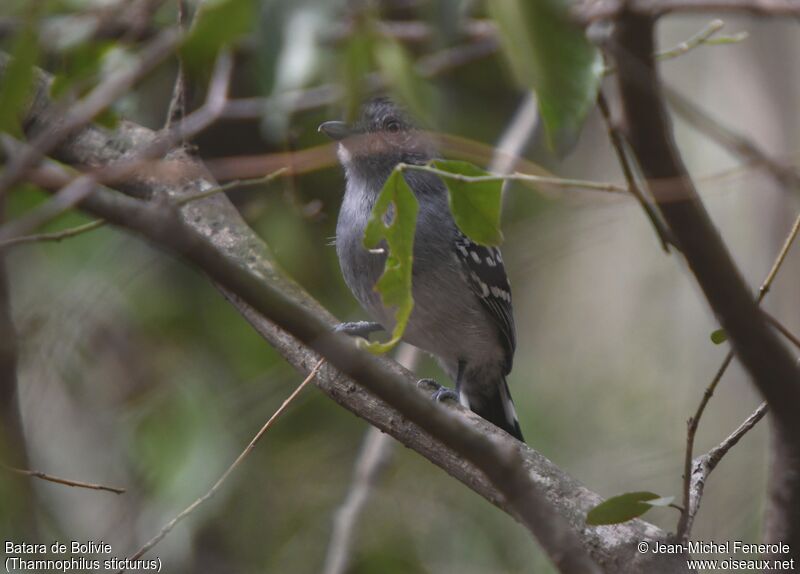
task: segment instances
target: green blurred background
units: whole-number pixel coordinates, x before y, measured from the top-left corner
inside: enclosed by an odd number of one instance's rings
[[[20,343],[19,396],[31,468],[70,478],[125,486],[125,495],[72,489],[35,480],[27,513],[35,517],[40,541],[105,540],[119,557],[130,554],[214,482],[301,379],[241,318],[202,275],[125,233],[104,229],[58,243],[23,246],[8,251],[14,317]],[[513,286],[519,344],[510,384],[528,443],[604,497],[635,489],[680,496],[686,421],[728,349],[709,342],[717,324],[678,255],[665,255],[641,209],[628,198],[587,191],[551,192],[512,184],[506,197],[504,259]],[[525,98],[497,49],[428,79],[407,73],[385,78],[414,60],[485,40],[464,30],[486,18],[483,4],[466,0],[385,0],[379,2],[256,0],[210,3],[219,6],[248,4],[215,19],[213,28],[237,38],[233,98],[272,97],[260,117],[222,120],[191,142],[202,159],[283,152],[327,144],[315,129],[322,120],[347,117],[366,90],[364,74],[374,70],[435,129],[493,147]],[[213,499],[179,526],[149,554],[162,558],[165,572],[321,572],[335,512],[346,494],[367,425],[309,387]],[[396,447],[358,524],[349,573],[549,572],[551,567],[523,527],[410,450]],[[736,44],[700,47],[662,66],[665,82],[775,154],[793,154],[798,144],[798,72],[787,64],[798,52],[797,24],[730,17],[724,32],[748,31],[750,37]],[[11,52],[27,25],[38,31],[38,64],[61,78],[65,92],[84,93],[114,65],[122,65],[155,30],[175,24],[178,4],[171,1],[60,0],[36,2],[16,0],[0,7],[0,41]],[[343,284],[331,243],[344,180],[328,146],[324,168],[228,194],[288,273],[341,320],[365,318]],[[739,163],[676,118],[677,138],[709,209],[749,283],[756,288],[765,277],[799,204],[753,166],[735,170],[726,177],[708,177]],[[694,535],[701,540],[758,540],[765,489],[768,426],[764,422],[730,453],[710,479]],[[593,110],[574,147],[561,157],[549,150],[540,128],[524,151],[525,158],[561,176],[623,182],[602,121]],[[733,365],[701,424],[698,453],[718,443],[758,405],[759,398],[738,366]],[[117,103],[104,122],[127,118],[158,130],[164,123],[178,65],[173,57]],[[781,272],[765,306],[795,332],[800,330],[800,252],[793,252]],[[330,83],[343,85],[345,97],[333,103],[291,113],[283,95]],[[140,4],[141,21],[129,17],[130,37],[103,38],[80,28],[87,16],[134,13]],[[412,22],[428,32],[416,38],[392,38],[389,70],[372,56],[386,37],[379,22]],[[706,26],[708,17],[666,19],[659,28],[662,47],[671,47]],[[31,187],[19,187],[10,196],[9,217],[19,216],[47,196]],[[202,104],[210,63],[201,61],[189,76],[189,110]],[[0,473],[0,515],[25,498],[7,473]],[[673,531],[678,512],[656,508],[645,518]],[[89,219],[70,212],[47,229],[64,229]],[[0,540],[19,536],[8,520],[0,520]],[[446,379],[427,358],[418,373]]]

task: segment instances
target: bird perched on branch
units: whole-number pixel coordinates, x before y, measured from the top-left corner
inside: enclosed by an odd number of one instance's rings
[[[402,339],[433,355],[455,383],[455,392],[441,386],[433,395],[438,400],[451,398],[517,438],[523,440],[506,379],[511,370],[515,348],[515,331],[510,288],[499,249],[474,243],[458,229],[449,207],[446,186],[436,174],[404,169],[403,176],[420,204],[414,241],[412,276],[413,309]],[[375,331],[394,328],[393,310],[385,307],[375,286],[384,269],[386,253],[367,250],[363,245],[364,232],[376,200],[384,184],[399,163],[426,164],[437,156],[431,138],[413,125],[406,112],[386,98],[375,98],[363,107],[360,119],[352,126],[340,121],[328,121],[319,126],[319,130],[338,142],[338,155],[346,175],[346,189],[337,224],[336,249],[345,281],[355,296],[376,323],[365,321],[341,324],[340,331],[364,337]]]

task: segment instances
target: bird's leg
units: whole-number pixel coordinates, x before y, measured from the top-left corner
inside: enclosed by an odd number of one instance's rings
[[[369,339],[369,335],[374,332],[383,330],[383,326],[376,322],[364,321],[357,321],[353,322],[346,322],[338,324],[334,329],[335,332],[342,333],[352,336],[357,336],[365,339]]]
[[[455,383],[455,390],[453,390],[438,384],[433,379],[422,379],[418,381],[418,385],[422,384],[435,386],[436,390],[432,394],[432,399],[438,401],[453,400],[457,402],[459,401],[462,380],[465,363],[461,359],[458,363],[457,373]]]

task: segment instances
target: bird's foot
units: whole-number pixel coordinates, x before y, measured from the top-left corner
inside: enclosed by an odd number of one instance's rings
[[[357,321],[353,322],[346,322],[338,324],[334,329],[334,332],[348,334],[346,335],[361,337],[368,340],[371,333],[383,330],[383,326],[376,322],[364,321]]]
[[[438,384],[435,380],[427,378],[421,379],[417,382],[418,387],[428,387],[426,388],[434,387],[435,389],[431,396],[434,401],[441,402],[447,400],[451,400],[458,401],[458,394],[453,390]]]

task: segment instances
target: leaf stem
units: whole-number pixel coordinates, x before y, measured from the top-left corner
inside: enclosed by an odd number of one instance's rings
[[[516,172],[507,175],[493,174],[482,176],[469,176],[438,169],[432,166],[401,163],[397,165],[396,170],[401,172],[407,170],[427,172],[454,180],[471,183],[494,181],[518,181],[526,183],[570,189],[583,189],[617,194],[628,193],[627,187],[610,183],[576,179],[541,176]]]

